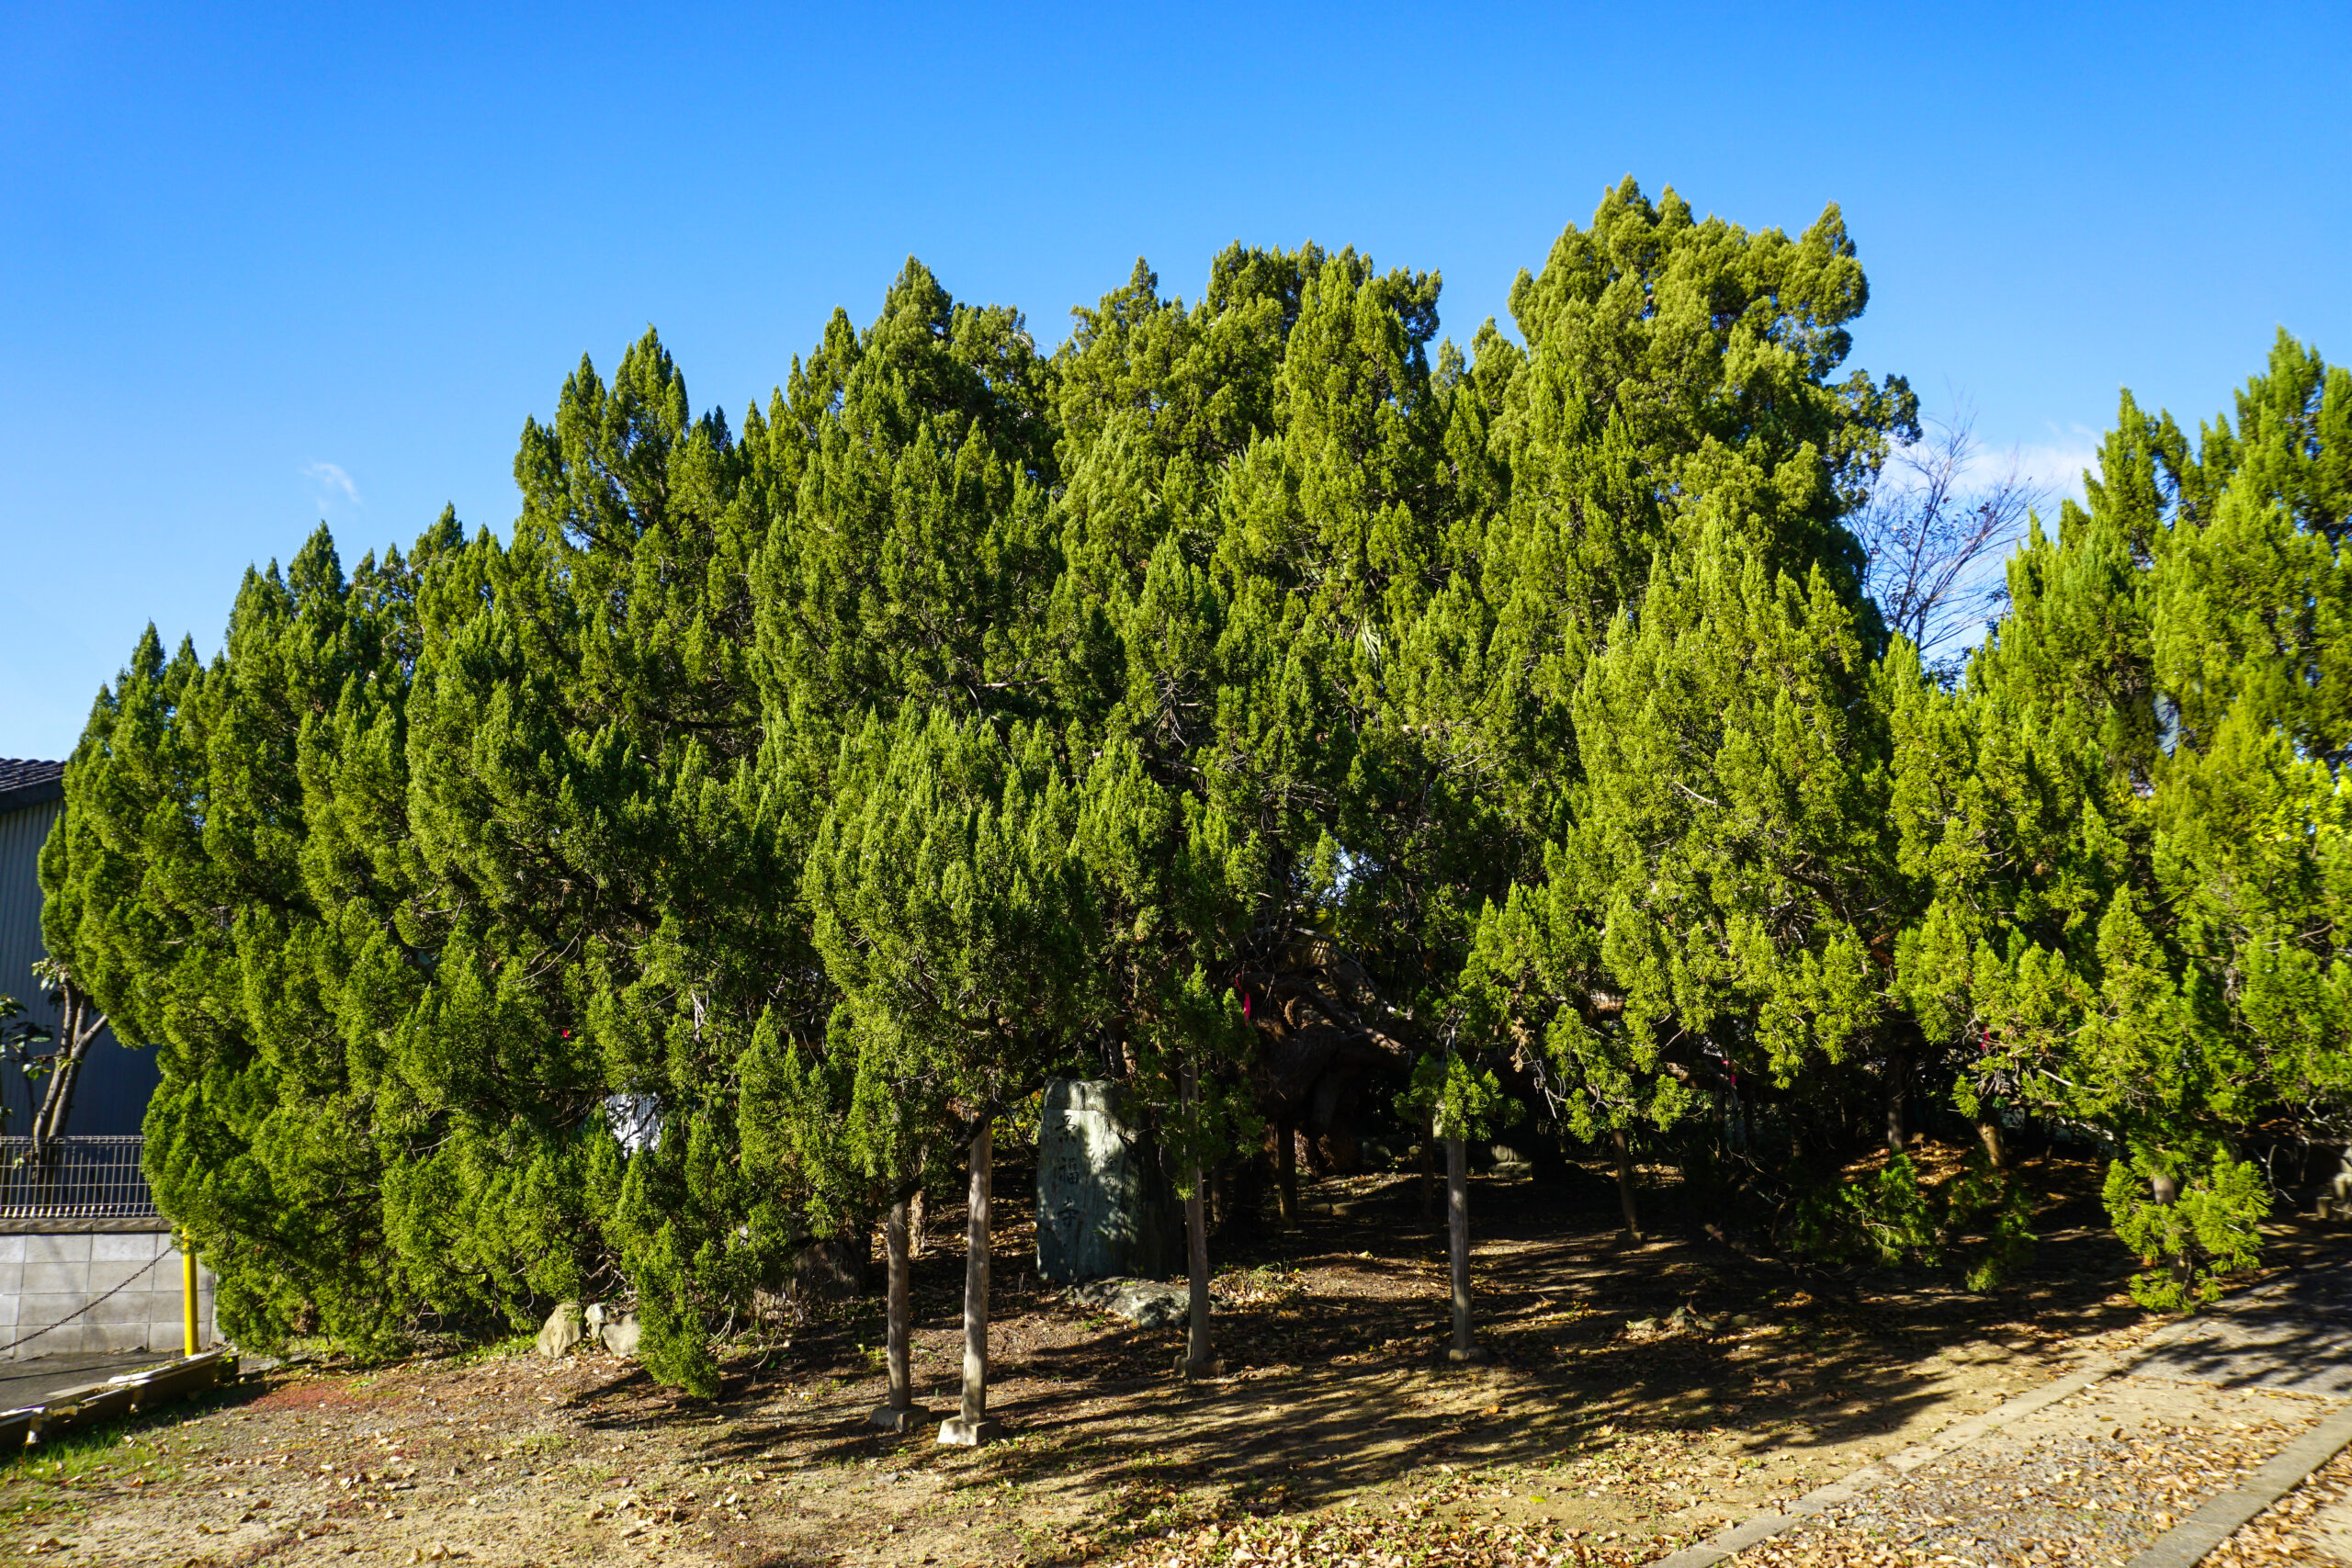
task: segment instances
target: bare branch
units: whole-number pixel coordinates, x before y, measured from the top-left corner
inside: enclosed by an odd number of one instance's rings
[[[1989,484],[1971,485],[1981,450],[1973,434],[1974,412],[1963,402],[1950,421],[1929,420],[1924,439],[1898,449],[1871,501],[1849,520],[1867,557],[1865,584],[1890,631],[1911,638],[1931,668],[1957,660],[1935,659],[2006,601],[2006,587],[1997,576],[1982,570],[2004,557],[2022,535],[2027,517],[2045,501],[2041,489],[2025,477],[2013,452]]]

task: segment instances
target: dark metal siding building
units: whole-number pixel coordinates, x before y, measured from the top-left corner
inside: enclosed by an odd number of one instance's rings
[[[54,1027],[58,1013],[33,976],[32,964],[43,955],[40,921],[42,898],[38,878],[38,855],[62,807],[62,762],[0,759],[0,991],[22,1003],[25,1017]],[[153,1052],[121,1047],[109,1029],[92,1043],[64,1130],[66,1135],[127,1135],[140,1134],[145,1108],[160,1078]],[[0,1134],[27,1130],[38,1091],[14,1066],[0,1066]]]

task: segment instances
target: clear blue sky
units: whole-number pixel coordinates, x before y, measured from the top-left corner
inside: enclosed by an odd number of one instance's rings
[[[905,255],[920,254],[959,298],[1018,304],[1046,344],[1065,335],[1068,308],[1120,284],[1138,254],[1189,297],[1226,242],[1355,243],[1381,263],[1442,269],[1446,330],[1463,338],[1623,174],[1747,226],[1798,228],[1839,201],[1873,283],[1855,362],[1974,400],[1984,436],[2048,470],[2077,466],[2124,387],[2191,418],[2221,409],[2281,326],[2352,360],[2352,6],[1769,6],[1056,8],[562,8],[490,18],[493,9],[0,5],[0,755],[62,756],[145,622],[215,650],[241,569],[292,551],[323,516],[346,553],[413,536],[450,500],[467,524],[511,525],[514,438],[585,351],[605,368],[649,321],[662,329],[699,405],[763,400],[838,302],[863,324]]]

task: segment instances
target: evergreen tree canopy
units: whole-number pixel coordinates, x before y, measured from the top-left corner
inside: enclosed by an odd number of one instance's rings
[[[2351,502],[2352,378],[2281,334],[2267,367],[2192,447],[2169,415],[2151,419],[2126,395],[2082,507],[2066,504],[2054,539],[2038,528],[2008,569],[2012,608],[1955,694],[1909,688],[1898,706],[1895,809],[1906,866],[1932,890],[1933,901],[1903,936],[1900,992],[1928,1031],[1973,1056],[1959,1092],[2079,1119],[2099,1129],[2121,1152],[2108,1200],[2126,1239],[2172,1268],[2142,1282],[2143,1299],[2169,1305],[2213,1292],[2210,1266],[2250,1261],[2269,1195],[2244,1145],[2266,1122],[2342,1137],[2352,1103],[2352,1053],[2346,1050],[2343,814],[2345,567],[2338,556]]]
[[[346,573],[326,533],[244,582],[217,658],[146,636],[94,707],[43,861],[45,940],[126,1039],[160,1054],[146,1156],[159,1202],[220,1272],[223,1326],[246,1343],[526,1325],[567,1296],[633,1300],[658,1374],[707,1392],[720,1327],[788,1280],[797,1254],[949,1179],[960,1148],[1057,1074],[1112,1076],[1136,1089],[1199,1232],[1208,1179],[1256,1168],[1267,1123],[1333,1136],[1391,1118],[1457,1140],[1525,1115],[1571,1143],[1638,1137],[1730,1191],[1801,1200],[1789,1244],[1925,1258],[1988,1203],[2023,1245],[1998,1134],[2029,1114],[2111,1145],[2116,1224],[2154,1263],[2145,1299],[2185,1304],[2252,1254],[2270,1194],[2255,1144],[2344,1136],[2352,1119],[2343,768],[2350,758],[2352,379],[2293,340],[2196,441],[2126,400],[2086,492],[2010,561],[2008,614],[1950,690],[1881,622],[1848,521],[1919,421],[1907,384],[1846,367],[1868,284],[1835,206],[1800,234],[1746,230],[1624,183],[1510,290],[1515,329],[1439,338],[1440,278],[1343,250],[1228,248],[1189,303],[1141,263],[1044,354],[1015,310],[962,303],[910,260],[865,329],[838,311],[761,411],[695,413],[682,373],[650,331],[605,379],[586,358],[520,437],[512,534],[465,533],[453,515]],[[1950,1111],[1987,1139],[1965,1188],[1930,1201],[1904,1153],[1906,1131]],[[1891,1153],[1866,1182],[1846,1178],[1882,1113]]]

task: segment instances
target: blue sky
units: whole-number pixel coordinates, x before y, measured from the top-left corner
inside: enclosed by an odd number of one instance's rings
[[[1747,226],[1797,228],[1840,202],[1873,284],[1854,363],[1908,374],[1934,408],[1966,396],[1987,442],[2051,474],[2078,467],[2125,387],[2193,419],[2222,408],[2281,326],[2352,360],[2352,6],[1411,7],[629,9],[130,7],[83,2],[0,6],[0,755],[61,756],[146,622],[215,650],[242,568],[291,553],[323,517],[353,560],[368,547],[411,539],[449,500],[468,524],[510,525],[514,438],[585,351],[605,367],[648,322],[660,326],[700,405],[763,400],[839,303],[863,324],[905,255],[920,254],[958,297],[1019,304],[1045,344],[1143,255],[1188,297],[1226,242],[1354,243],[1384,264],[1441,269],[1446,330],[1464,339],[1623,174]]]

